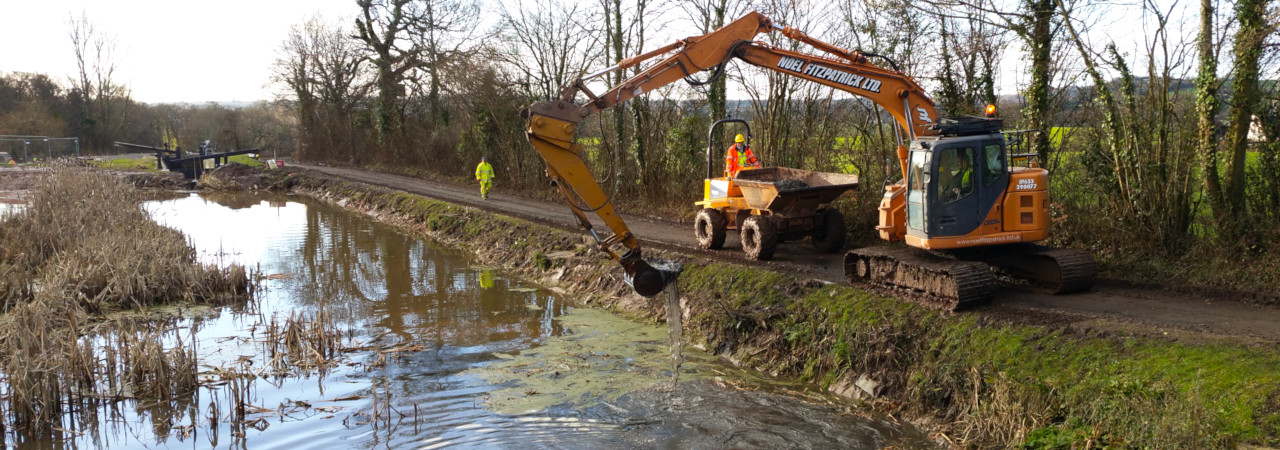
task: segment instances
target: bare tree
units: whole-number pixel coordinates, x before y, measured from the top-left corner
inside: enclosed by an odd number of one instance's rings
[[[474,52],[485,39],[479,29],[480,7],[476,0],[431,0],[420,3],[421,15],[411,36],[416,46],[423,50],[422,69],[427,77],[425,95],[427,100],[430,127],[438,120],[447,126],[449,119],[449,112],[441,106],[441,93],[445,86],[445,74],[454,68],[463,69],[459,63],[468,60],[465,56]]]
[[[1029,75],[1030,81],[1024,93],[1026,105],[1022,112],[1027,127],[1039,131],[1032,139],[1031,151],[1040,155],[1040,165],[1048,167],[1052,159],[1050,149],[1050,124],[1054,106],[1051,93],[1054,74],[1055,42],[1061,31],[1061,20],[1057,19],[1055,0],[1018,0],[1013,4],[998,0],[928,0],[915,5],[916,8],[925,8],[930,13],[944,17],[979,23],[1011,31],[1020,39],[1030,59]],[[1075,5],[1075,0],[1068,0],[1067,7]]]
[[[939,53],[941,62],[937,78],[940,85],[935,99],[941,108],[951,114],[976,114],[983,104],[995,104],[997,100],[995,93],[995,78],[1004,44],[1004,35],[998,28],[976,18],[976,13],[970,12],[964,19],[939,16]]]
[[[502,60],[515,71],[532,99],[549,99],[559,97],[560,89],[585,72],[588,66],[599,59],[601,54],[599,33],[597,29],[588,25],[590,18],[578,3],[565,4],[557,0],[535,0],[529,5],[521,4],[513,10],[504,7],[499,13],[501,17],[500,34],[504,47],[499,53]]]
[[[355,123],[358,107],[372,87],[366,72],[368,61],[358,42],[348,36],[340,26],[328,24],[317,15],[300,26],[294,26],[282,46],[274,70],[273,80],[287,87],[297,106],[302,135],[300,156],[321,159],[341,158],[344,162],[357,163],[363,152],[355,151],[358,138]],[[341,155],[333,153],[340,150],[346,151]]]
[[[847,0],[839,4],[839,18],[844,24],[845,35],[839,37],[845,46],[882,56],[893,62],[894,66],[909,75],[920,76],[925,73],[926,57],[930,52],[924,50],[933,46],[932,35],[925,27],[929,19],[924,12],[911,7],[910,3],[900,0],[876,0],[867,2],[852,0]],[[892,154],[895,144],[893,131],[897,126],[878,105],[870,102],[858,101],[851,106],[857,110],[853,114],[861,119],[849,124],[859,132],[852,139],[861,142],[865,154],[875,154],[873,160],[880,161],[895,158]],[[875,60],[879,65],[889,65],[887,60]],[[850,141],[848,149],[852,152],[856,148]],[[865,176],[879,173],[874,171],[870,173],[862,172]]]
[[[1086,168],[1097,184],[1093,187],[1112,193],[1096,199],[1105,209],[1099,224],[1117,229],[1109,236],[1118,239],[1112,243],[1120,247],[1125,240],[1157,241],[1162,249],[1172,249],[1185,236],[1191,220],[1191,200],[1195,185],[1192,171],[1196,161],[1195,133],[1179,131],[1194,129],[1196,119],[1194,115],[1180,113],[1184,76],[1193,69],[1185,62],[1192,52],[1188,42],[1172,41],[1169,37],[1169,16],[1176,3],[1165,8],[1151,0],[1144,1],[1143,12],[1156,26],[1146,37],[1144,48],[1148,71],[1141,89],[1126,58],[1112,42],[1105,45],[1105,55],[1090,50],[1096,47],[1086,40],[1071,9],[1061,0],[1055,0],[1063,24],[1083,63],[1096,93],[1101,119],[1097,137],[1081,157],[1095,166]],[[1106,79],[1107,67],[1118,76],[1112,83]]]
[[[69,35],[74,49],[78,71],[77,75],[71,81],[73,86],[71,94],[82,118],[81,130],[86,136],[86,147],[94,151],[111,148],[112,135],[123,121],[123,104],[128,102],[129,92],[125,86],[117,84],[113,78],[116,67],[114,59],[115,37],[106,36],[97,31],[83,11],[79,17],[68,16]]]

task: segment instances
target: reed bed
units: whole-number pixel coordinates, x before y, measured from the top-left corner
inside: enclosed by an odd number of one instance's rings
[[[218,303],[252,298],[256,285],[243,267],[222,268],[198,263],[195,252],[181,233],[157,224],[140,208],[140,193],[116,176],[79,167],[56,164],[32,196],[30,205],[21,213],[0,217],[0,356],[0,426],[20,442],[62,436],[96,422],[96,415],[103,404],[128,399],[153,405],[169,403],[191,394],[199,386],[196,351],[193,339],[185,339],[154,321],[124,321],[91,328],[107,312],[138,309],[175,302]]]

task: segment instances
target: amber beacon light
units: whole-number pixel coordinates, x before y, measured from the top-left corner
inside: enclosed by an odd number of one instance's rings
[[[996,114],[996,106],[993,104],[988,104],[986,107],[985,111],[986,113],[986,117],[990,118],[994,118]]]

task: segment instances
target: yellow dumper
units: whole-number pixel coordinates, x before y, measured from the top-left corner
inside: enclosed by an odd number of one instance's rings
[[[701,208],[696,217],[694,231],[699,245],[706,249],[719,249],[723,247],[728,230],[738,230],[745,254],[751,259],[770,260],[780,242],[809,238],[815,249],[822,252],[838,252],[845,243],[846,231],[842,215],[828,205],[845,192],[858,187],[858,177],[854,175],[827,173],[779,167],[771,167],[741,171],[733,178],[711,176],[715,166],[713,144],[709,142],[707,154],[708,173],[704,183],[703,200],[694,203]],[[718,121],[710,127],[713,134],[717,125],[728,122],[746,123],[738,118]],[[749,143],[750,131],[748,126],[747,133]]]

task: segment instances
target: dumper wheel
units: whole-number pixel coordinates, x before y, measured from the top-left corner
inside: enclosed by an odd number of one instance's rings
[[[776,228],[771,220],[765,216],[751,216],[744,221],[740,234],[742,246],[748,258],[756,260],[768,260],[772,258],[779,242]]]
[[[832,208],[828,208],[819,213],[821,218],[819,222],[820,226],[815,227],[811,235],[811,241],[815,249],[820,252],[827,253],[831,253],[838,252],[844,245],[846,238],[846,230],[844,220],[842,214],[838,211]]]
[[[709,208],[706,208],[699,211],[696,216],[695,223],[695,236],[700,248],[716,250],[722,248],[726,238],[727,228],[727,219],[724,213],[718,210]]]

